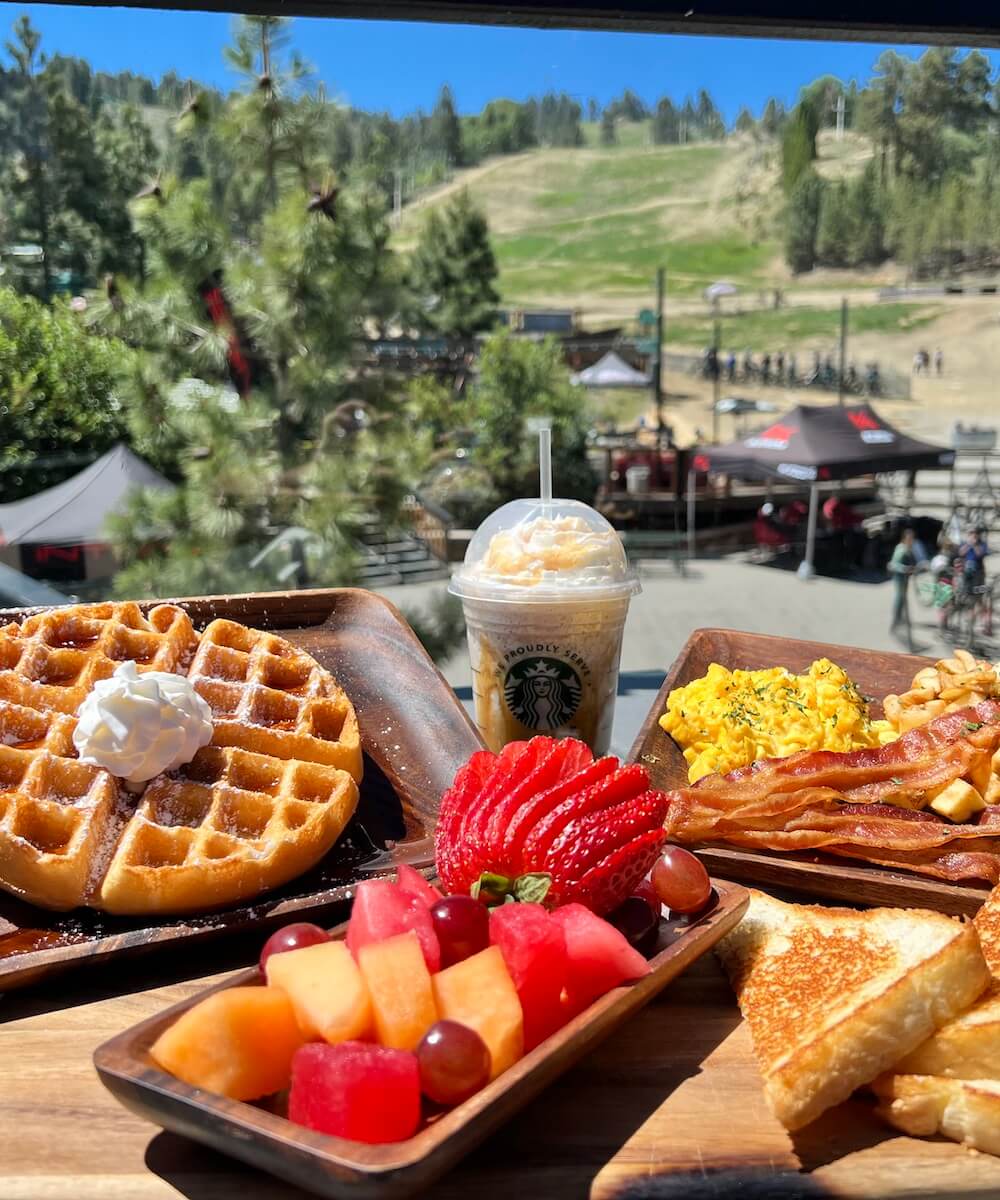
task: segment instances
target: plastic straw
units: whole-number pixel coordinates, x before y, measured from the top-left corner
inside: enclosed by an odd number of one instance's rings
[[[544,504],[552,501],[551,429],[549,427],[539,429],[539,462],[540,496]]]

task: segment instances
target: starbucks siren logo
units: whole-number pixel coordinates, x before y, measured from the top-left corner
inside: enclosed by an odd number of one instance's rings
[[[580,703],[582,691],[580,678],[574,669],[562,660],[549,657],[530,657],[518,661],[507,671],[504,682],[504,693],[507,705],[512,715],[526,727],[540,731],[554,731],[560,729],[575,715]]]

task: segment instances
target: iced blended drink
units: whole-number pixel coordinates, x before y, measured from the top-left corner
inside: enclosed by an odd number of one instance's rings
[[[500,508],[484,521],[470,542],[463,565],[453,578],[450,590],[462,598],[468,634],[477,725],[486,744],[496,752],[507,743],[540,734],[580,737],[598,754],[606,753],[611,733],[623,630],[630,598],[640,589],[617,533],[601,515],[583,503],[565,500],[518,500]]]

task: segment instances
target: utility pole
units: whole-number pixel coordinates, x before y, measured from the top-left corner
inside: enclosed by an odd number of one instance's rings
[[[664,267],[658,267],[656,278],[656,343],[652,373],[657,422],[657,447],[661,445],[664,425],[663,420],[662,359],[663,351],[664,313],[665,271]]]
[[[718,444],[719,407],[720,395],[720,379],[721,373],[719,361],[720,331],[720,321],[715,319],[713,329],[712,385],[713,389],[712,424],[712,439],[713,445]]]
[[[844,405],[844,389],[846,365],[846,358],[848,323],[848,300],[844,296],[841,303],[841,312],[839,348],[838,397],[838,404]]]

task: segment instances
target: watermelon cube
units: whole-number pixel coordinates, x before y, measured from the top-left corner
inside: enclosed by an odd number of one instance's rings
[[[406,864],[400,864],[397,869],[397,877],[396,884],[398,888],[407,894],[422,900],[429,909],[443,897],[443,893],[435,887],[416,869]]]
[[[541,904],[516,902],[493,909],[490,915],[490,939],[500,950],[519,997],[523,1012],[525,1053],[537,1045],[557,1029],[566,1020],[567,1016],[560,997],[567,982],[568,965],[565,935],[562,927]]]
[[[365,1143],[384,1143],[402,1141],[414,1135],[420,1125],[421,1111],[419,1071],[416,1056],[410,1052],[383,1048],[375,1044],[349,1041],[333,1045],[309,1043],[297,1052],[292,1063],[292,1078],[288,1109],[289,1120],[317,1131]]]
[[[418,938],[428,970],[432,975],[440,969],[441,952],[427,903],[388,880],[365,880],[358,885],[346,937],[347,944],[356,960],[361,947],[413,930]]]
[[[573,903],[555,909],[551,916],[563,929],[567,955],[567,974],[566,991],[570,1009],[576,1012],[621,983],[640,978],[649,972],[649,963],[640,952],[631,946],[621,932],[581,904]]]

